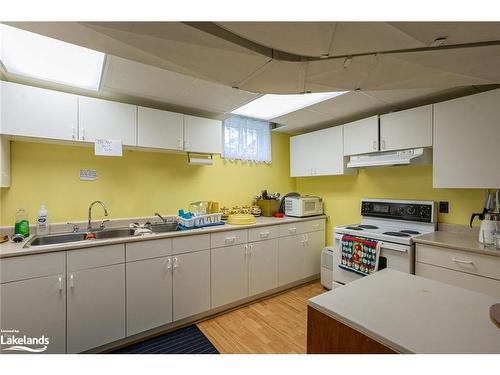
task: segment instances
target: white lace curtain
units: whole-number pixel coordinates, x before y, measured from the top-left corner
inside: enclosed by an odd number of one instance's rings
[[[271,130],[269,122],[240,116],[234,116],[223,121],[223,138],[224,142],[223,153],[223,157],[227,159],[249,161],[263,163],[271,163]]]

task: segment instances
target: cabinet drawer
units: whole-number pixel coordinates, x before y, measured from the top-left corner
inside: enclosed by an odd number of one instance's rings
[[[125,263],[125,244],[114,244],[116,245],[102,246],[70,251],[67,252],[67,264],[68,272],[116,264]]]
[[[303,224],[305,228],[305,232],[308,233],[306,232],[324,231],[326,223],[325,224],[325,219],[320,219],[316,220],[313,220],[304,222]]]
[[[138,242],[126,243],[126,262],[145,259],[154,258],[171,255],[172,253],[172,239],[158,239],[154,240],[146,240]]]
[[[295,223],[284,224],[280,225],[280,237],[294,235],[298,234],[302,234],[307,232],[307,227],[304,222],[293,222]]]
[[[416,264],[415,271],[416,275],[445,283],[466,289],[494,296],[500,299],[500,281],[488,278],[469,274],[422,263],[417,262]]]
[[[425,245],[417,244],[416,257],[416,261],[419,262],[451,269],[458,271],[465,272],[495,279],[500,280],[500,257],[477,254],[469,252],[465,252],[452,249]]]
[[[275,226],[271,226],[255,228],[249,229],[248,234],[248,242],[252,242],[273,239],[279,237],[280,234],[279,225],[273,225]]]
[[[183,237],[173,238],[172,243],[172,254],[176,254],[187,253],[196,251],[205,250],[210,248],[210,234],[205,234],[201,235],[185,236]]]
[[[52,253],[23,256],[0,259],[0,283],[2,283],[39,277],[65,273],[66,252],[62,251]]]
[[[233,231],[226,231],[218,233],[211,234],[211,248],[216,248],[220,247],[236,245],[248,242],[248,230],[235,230]]]

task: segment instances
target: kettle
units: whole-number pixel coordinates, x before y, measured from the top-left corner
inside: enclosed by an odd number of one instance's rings
[[[470,225],[472,228],[472,224],[475,217],[478,217],[481,221],[479,233],[479,242],[486,244],[493,244],[495,239],[495,233],[500,230],[500,208],[499,195],[500,190],[496,190],[496,212],[494,209],[495,204],[493,201],[493,197],[490,191],[488,189],[486,196],[484,208],[482,213],[473,213],[470,220]]]

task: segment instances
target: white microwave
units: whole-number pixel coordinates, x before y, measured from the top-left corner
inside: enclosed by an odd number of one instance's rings
[[[297,197],[285,197],[285,215],[295,217],[303,217],[310,216],[319,215],[323,214],[323,202],[321,198],[316,196],[301,196]]]

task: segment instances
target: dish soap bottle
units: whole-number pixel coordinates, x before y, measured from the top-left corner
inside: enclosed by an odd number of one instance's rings
[[[38,212],[37,221],[37,234],[40,235],[45,235],[49,234],[49,228],[48,211],[45,205],[42,201],[40,208]]]
[[[21,208],[16,212],[15,219],[15,234],[17,234],[21,235],[25,237],[29,237],[29,223],[27,214],[25,210],[26,209]]]

